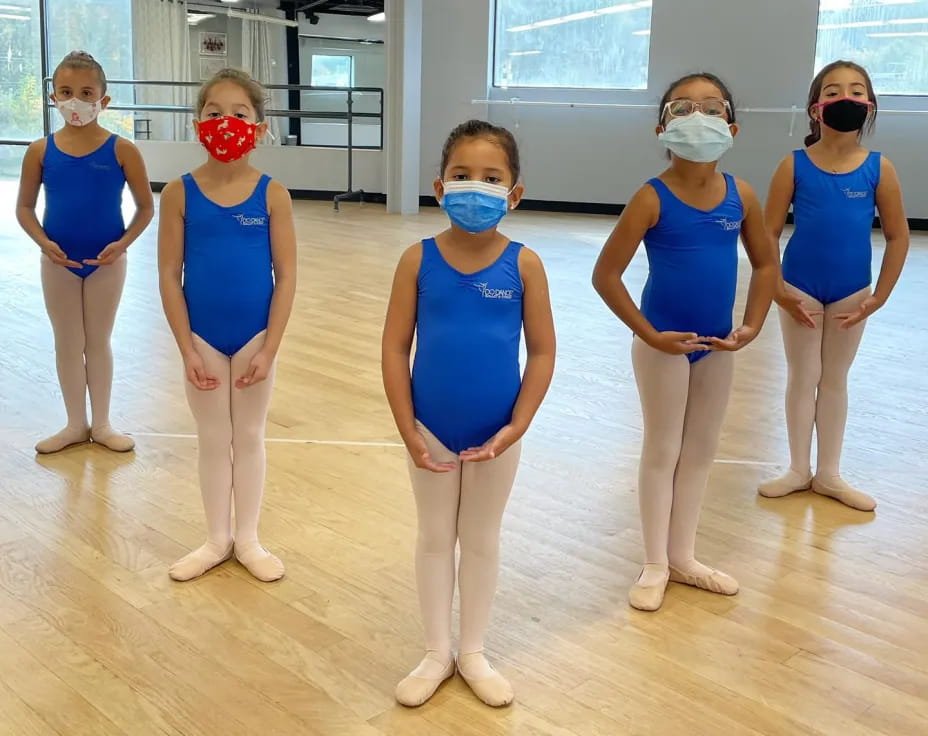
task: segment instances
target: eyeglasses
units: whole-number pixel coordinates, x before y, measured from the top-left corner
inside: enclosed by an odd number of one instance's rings
[[[668,115],[673,118],[677,118],[689,116],[698,110],[707,116],[720,117],[731,114],[731,107],[728,100],[713,98],[697,101],[686,99],[677,99],[669,101],[664,107],[662,116]]]

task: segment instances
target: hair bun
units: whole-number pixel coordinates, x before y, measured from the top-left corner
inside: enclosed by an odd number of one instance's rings
[[[66,57],[86,58],[84,59],[94,60],[94,57],[90,53],[83,50],[72,50]]]

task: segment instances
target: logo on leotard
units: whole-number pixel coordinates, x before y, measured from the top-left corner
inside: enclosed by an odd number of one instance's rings
[[[489,288],[486,282],[476,283],[474,285],[484,298],[491,299],[512,299],[515,291],[511,289],[499,289]]]
[[[867,198],[869,191],[853,191],[848,188],[842,190],[848,199]]]
[[[233,216],[238,221],[240,225],[247,226],[262,226],[266,224],[266,217],[248,217],[242,214],[238,214]]]
[[[728,231],[739,230],[741,226],[742,222],[741,220],[730,220],[727,218],[722,218],[716,221],[721,226],[723,230]]]

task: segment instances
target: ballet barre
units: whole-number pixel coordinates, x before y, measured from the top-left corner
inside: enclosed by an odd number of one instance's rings
[[[613,109],[657,111],[657,104],[605,103],[524,100],[517,97],[506,99],[472,99],[470,104],[494,106],[533,107]],[[735,112],[747,114],[790,114],[789,137],[794,136],[797,116],[805,113],[805,107],[794,105],[790,107],[737,107]],[[879,115],[928,115],[928,109],[878,109]]]

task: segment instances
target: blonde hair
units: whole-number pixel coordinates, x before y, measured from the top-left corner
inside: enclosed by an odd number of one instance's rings
[[[198,119],[206,104],[209,93],[214,86],[223,82],[231,82],[238,85],[246,94],[255,110],[257,121],[262,123],[265,118],[265,108],[267,100],[267,95],[264,87],[247,73],[241,70],[232,68],[226,68],[219,71],[200,88],[197,99],[196,108],[196,115]]]
[[[81,50],[74,50],[65,56],[55,69],[52,76],[53,86],[58,73],[63,69],[90,69],[96,72],[99,78],[104,96],[107,89],[107,82],[104,70],[92,55],[85,51]]]

